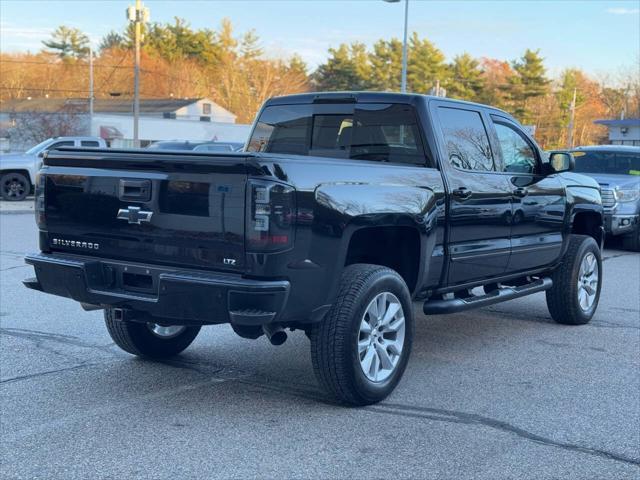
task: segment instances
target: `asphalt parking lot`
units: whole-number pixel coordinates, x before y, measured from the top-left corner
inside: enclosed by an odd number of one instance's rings
[[[392,396],[380,405],[357,409],[334,406],[326,401],[313,376],[307,338],[296,331],[282,347],[272,347],[264,337],[254,342],[237,337],[228,326],[206,327],[186,353],[167,363],[154,363],[129,356],[113,345],[98,312],[85,312],[74,302],[25,289],[19,282],[33,273],[23,262],[23,254],[36,250],[36,231],[32,214],[0,214],[0,322],[1,478],[349,478],[640,478],[640,255],[610,248],[605,251],[603,296],[596,316],[588,326],[572,327],[557,325],[550,320],[542,294],[462,314],[418,319],[413,354],[402,382]]]

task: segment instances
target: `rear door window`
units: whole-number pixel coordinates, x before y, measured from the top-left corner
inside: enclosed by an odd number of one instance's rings
[[[95,141],[81,141],[81,146],[86,147],[98,147],[100,146],[99,142]]]
[[[399,163],[405,163],[425,165],[425,156],[420,135],[419,127],[413,107],[402,104],[358,104],[349,106],[343,105],[296,105],[267,107],[262,113],[250,140],[247,151],[291,154]]]
[[[480,113],[476,111],[445,107],[438,107],[438,114],[442,129],[449,162],[454,167],[465,170],[488,172],[495,170],[492,152],[490,146],[486,129]]]

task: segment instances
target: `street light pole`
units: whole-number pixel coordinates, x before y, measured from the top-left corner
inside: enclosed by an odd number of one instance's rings
[[[142,6],[141,0],[135,0],[135,7],[130,6],[127,10],[127,14],[128,20],[134,22],[135,38],[134,37],[135,51],[134,77],[133,126],[133,143],[136,148],[140,147],[139,132],[140,98],[140,90],[139,86],[140,76],[140,58],[141,28],[143,22],[147,22],[149,18],[149,10]]]
[[[408,52],[407,50],[408,46],[408,20],[409,4],[409,0],[405,0],[405,6],[404,29],[403,52],[402,68],[401,87],[401,93],[406,93],[407,81],[407,74]]]
[[[408,53],[408,22],[409,4],[409,0],[405,0],[404,27],[403,50],[402,66],[401,81],[401,92],[406,94],[407,82],[407,75]],[[398,3],[402,0],[384,0],[385,2],[390,3]]]
[[[576,102],[577,92],[577,88],[574,88],[573,97],[570,106],[570,117],[568,127],[568,132],[567,147],[571,149],[574,147],[574,132],[575,116]]]
[[[141,0],[136,0],[135,38],[134,90],[134,102],[133,106],[134,120],[133,128],[134,146],[136,148],[140,147],[139,134],[139,111],[140,107],[139,102],[139,97],[140,93],[139,88],[140,62],[140,39],[141,31],[140,18]]]
[[[90,121],[92,121],[94,112],[94,75],[93,54],[93,50],[91,46],[89,48],[89,107]]]

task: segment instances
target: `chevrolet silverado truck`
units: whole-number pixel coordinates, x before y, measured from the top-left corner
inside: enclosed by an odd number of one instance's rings
[[[407,365],[414,336],[414,301],[421,301],[426,316],[460,312],[544,291],[554,321],[574,325],[589,323],[597,307],[602,283],[603,210],[597,181],[572,172],[573,157],[567,152],[544,153],[511,115],[492,107],[422,95],[365,92],[304,94],[269,99],[259,113],[244,152],[233,153],[65,149],[48,152],[37,182],[36,209],[40,252],[26,257],[37,275],[25,281],[28,288],[77,300],[86,310],[103,309],[107,328],[116,345],[132,354],[152,359],[177,355],[191,344],[203,325],[227,323],[242,337],[254,339],[264,335],[276,346],[287,340],[286,330],[302,329],[310,338],[312,363],[319,382],[341,404],[363,405],[381,401],[396,387]]]
[[[594,178],[600,185],[604,212],[604,227],[607,235],[621,237],[624,248],[635,251],[640,251],[640,147],[621,145],[601,145],[578,147],[572,152],[575,158],[575,171]]]

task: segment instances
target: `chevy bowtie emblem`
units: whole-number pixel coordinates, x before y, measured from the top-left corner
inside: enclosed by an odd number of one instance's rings
[[[143,222],[150,222],[153,212],[149,211],[144,211],[139,208],[141,207],[129,206],[125,209],[119,209],[117,215],[117,219],[127,220],[129,224],[140,224]]]

